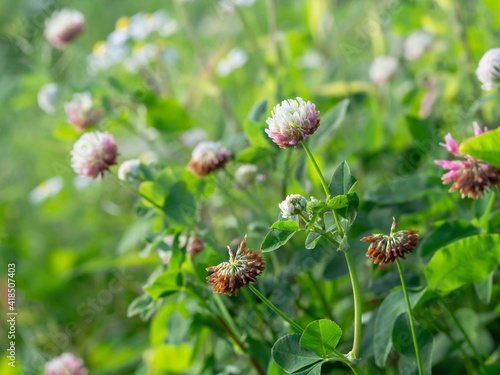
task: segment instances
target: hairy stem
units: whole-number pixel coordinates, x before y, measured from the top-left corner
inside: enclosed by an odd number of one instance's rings
[[[325,192],[327,198],[330,194],[328,187],[328,186],[320,169],[316,161],[305,141],[301,142],[306,153],[313,165],[321,181],[321,183]]]
[[[402,267],[398,258],[396,260],[403,290],[408,311],[409,319],[411,328],[412,336],[416,354],[417,361],[418,365],[419,375],[423,375],[423,371],[421,359],[415,330],[412,313],[411,307],[409,299],[406,285],[403,274]]]

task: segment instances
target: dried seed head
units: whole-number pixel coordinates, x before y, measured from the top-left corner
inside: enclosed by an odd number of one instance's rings
[[[393,262],[398,258],[406,259],[404,254],[412,253],[418,243],[419,239],[418,230],[409,230],[393,232],[396,227],[396,222],[394,218],[390,235],[380,234],[376,234],[362,238],[361,241],[370,243],[366,256],[374,260],[374,263],[380,265],[386,263]]]
[[[223,149],[214,142],[206,141],[198,144],[193,151],[191,160],[186,168],[190,170],[196,175],[201,176],[206,176],[212,172],[223,168],[228,161],[230,156],[230,152]]]
[[[262,250],[255,252],[246,248],[246,235],[239,247],[238,252],[234,253],[228,245],[230,258],[228,262],[224,262],[216,266],[210,267],[205,270],[212,273],[207,278],[208,282],[213,284],[213,291],[216,293],[224,293],[228,295],[237,294],[240,288],[245,286],[252,282],[256,282],[258,277],[264,270],[265,260],[260,254]]]

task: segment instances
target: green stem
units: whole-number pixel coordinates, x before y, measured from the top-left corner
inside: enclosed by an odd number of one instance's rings
[[[163,212],[164,212],[164,208],[155,202],[147,196],[136,189],[126,181],[119,179],[116,173],[110,170],[109,169],[110,174],[115,177],[115,178],[119,183],[127,188],[134,193],[150,203]]]
[[[351,250],[350,249],[344,252],[345,256],[347,262],[353,290],[354,302],[355,315],[354,330],[354,338],[352,352],[356,358],[358,358],[361,341],[362,317],[362,305],[360,288],[357,273],[355,266],[354,261]]]
[[[248,284],[249,289],[259,297],[262,301],[265,304],[278,315],[292,326],[297,332],[302,333],[303,333],[304,329],[287,316],[258,291],[252,284]]]
[[[321,181],[324,190],[327,197],[331,194],[330,193],[328,187],[328,186],[320,169],[316,161],[309,148],[304,140],[302,143],[304,149],[309,158],[313,165]]]
[[[412,334],[416,355],[418,365],[419,375],[423,375],[422,363],[421,360],[420,353],[417,340],[416,335],[413,319],[411,307],[409,299],[406,285],[403,274],[402,267],[398,258],[396,260],[400,276],[403,290],[408,311],[409,318]]]
[[[480,365],[482,366],[483,362],[483,360],[479,353],[477,351],[473,344],[462,325],[453,312],[447,305],[447,304],[442,301],[441,302],[445,309],[449,314],[453,320],[464,337],[466,341],[471,349],[474,355],[474,356]]]
[[[481,217],[480,222],[482,229],[487,233],[489,232],[489,228],[488,217],[490,213],[494,203],[495,197],[495,193],[493,190],[492,192],[488,206],[483,216]]]

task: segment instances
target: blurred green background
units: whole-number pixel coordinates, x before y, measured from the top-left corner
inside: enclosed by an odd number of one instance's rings
[[[135,198],[110,177],[82,189],[75,187],[69,152],[78,134],[67,124],[61,105],[53,117],[39,110],[36,93],[43,84],[55,82],[61,85],[61,101],[68,101],[73,93],[90,90],[101,106],[134,92],[152,90],[145,77],[118,69],[92,76],[87,73],[87,58],[96,42],[106,39],[120,17],[166,9],[179,23],[179,30],[162,43],[178,51],[178,60],[161,73],[164,97],[175,97],[187,111],[190,124],[204,129],[211,138],[238,147],[247,113],[258,100],[268,98],[270,107],[284,98],[299,96],[313,101],[323,113],[346,97],[351,101],[342,129],[316,150],[327,176],[341,160],[348,160],[359,181],[360,197],[378,185],[412,175],[411,188],[388,194],[383,188],[369,193],[355,233],[383,228],[394,212],[405,213],[403,224],[417,225],[425,232],[431,221],[465,216],[473,204],[446,193],[439,180],[441,172],[431,162],[445,153],[436,145],[449,130],[460,140],[472,135],[472,120],[496,128],[498,94],[482,94],[474,74],[477,62],[486,50],[499,45],[500,3],[496,0],[455,1],[449,0],[396,1],[372,0],[256,1],[254,5],[223,13],[217,1],[193,0],[180,5],[170,1],[27,1],[0,3],[0,99],[2,111],[0,118],[0,244],[3,269],[0,279],[5,284],[6,263],[16,262],[18,325],[18,359],[21,365],[12,373],[3,355],[0,361],[1,374],[39,374],[45,361],[67,350],[83,357],[92,374],[146,374],[142,355],[150,346],[150,324],[135,317],[127,318],[127,306],[140,293],[145,280],[159,262],[157,256],[139,257],[150,225],[136,219]],[[401,57],[403,40],[412,30],[424,28],[435,35],[434,47],[416,62],[401,60],[401,71],[389,84],[379,87],[370,82],[368,70],[375,56],[386,54]],[[277,215],[277,202],[292,192],[310,193],[306,180],[315,181],[315,176],[302,177],[295,169],[302,158],[293,153],[290,172],[296,179],[282,186],[284,155],[269,163],[250,153],[239,159],[260,162],[269,179],[267,187],[258,191],[272,217]],[[44,21],[55,7],[75,7],[86,16],[86,31],[63,52],[52,49],[43,36]],[[151,147],[121,124],[125,120],[135,124],[139,116],[126,112],[108,113],[106,128],[117,136],[124,157],[136,156]],[[175,164],[180,171],[189,159],[190,148],[180,145],[177,133],[162,131],[153,142],[161,165]],[[213,73],[218,61],[233,47],[240,47],[249,55],[247,63],[224,78]],[[56,175],[65,181],[61,192],[37,205],[29,202],[29,194],[37,185]],[[221,252],[237,232],[224,226],[225,210],[210,218]],[[419,112],[422,100],[430,90],[431,81],[436,94],[430,114],[424,119]],[[405,202],[426,194],[426,201]],[[1,331],[0,343],[7,344],[6,335]],[[199,45],[192,40],[192,31],[199,37]],[[269,4],[276,4],[275,14],[269,12]]]

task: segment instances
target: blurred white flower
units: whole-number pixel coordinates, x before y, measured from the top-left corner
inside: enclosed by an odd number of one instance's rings
[[[279,206],[280,209],[284,218],[288,218],[293,216],[299,214],[305,210],[307,205],[307,200],[301,195],[296,194],[294,195],[288,195],[285,200],[280,203]]]
[[[304,55],[297,57],[295,61],[295,65],[300,69],[316,69],[325,66],[325,58],[317,51],[307,51]]]
[[[117,20],[115,28],[109,35],[108,33],[107,42],[110,45],[121,45],[125,43],[129,38],[129,30],[130,18],[126,17],[122,17]]]
[[[58,100],[59,94],[59,86],[54,83],[50,83],[41,87],[38,93],[37,98],[38,104],[41,109],[48,114],[53,114],[56,110],[56,105]]]
[[[76,358],[73,354],[65,353],[60,356],[53,359],[45,364],[45,375],[88,375],[88,370],[84,367],[83,360]]]
[[[243,187],[246,187],[256,182],[256,180],[258,173],[258,167],[253,164],[244,164],[235,171],[234,176],[236,183]]]
[[[150,23],[151,14],[140,12],[130,17],[130,22],[128,26],[129,36],[136,41],[141,41],[147,38],[153,30],[151,21]]]
[[[189,148],[193,148],[199,144],[199,143],[209,140],[208,135],[204,129],[195,127],[188,130],[180,134],[180,142],[185,146]]]
[[[55,12],[45,21],[45,30],[44,32],[45,36],[50,43],[57,48],[64,49],[70,41],[71,41],[84,31],[85,19],[83,14],[76,10],[75,10],[65,8]]]
[[[246,52],[239,48],[235,47],[229,51],[225,58],[221,59],[218,63],[216,67],[216,72],[220,77],[224,77],[228,75],[245,64],[248,59],[248,56]]]
[[[35,204],[39,204],[47,199],[56,195],[60,192],[64,185],[63,179],[60,177],[53,177],[43,182],[30,192],[29,199],[30,203]]]
[[[418,30],[413,32],[409,35],[405,41],[404,46],[404,54],[406,59],[411,61],[415,61],[422,57],[425,52],[429,50],[432,46],[434,38],[432,34],[422,30]]]
[[[500,48],[492,48],[486,52],[480,60],[476,72],[477,77],[482,84],[482,90],[489,91],[496,87],[500,87]]]
[[[96,123],[100,119],[102,115],[101,111],[94,109],[92,99],[90,92],[83,92],[74,94],[72,101],[64,104],[64,108],[66,113],[68,122],[73,125],[79,130],[83,130],[87,127]]]
[[[233,11],[235,7],[250,6],[254,4],[256,0],[220,0],[219,2],[219,6],[222,11],[227,12],[231,12]]]
[[[375,84],[380,85],[387,83],[390,80],[396,75],[399,69],[399,62],[397,58],[390,56],[377,56],[371,65],[369,72],[370,78]]]
[[[118,154],[118,150],[113,136],[107,132],[101,132],[97,131],[85,133],[76,141],[71,152],[71,165],[76,173],[84,177],[89,177],[93,179],[97,178],[99,175],[104,176],[105,171],[109,170],[110,166],[117,164],[116,158]]]
[[[165,37],[169,36],[175,33],[178,29],[178,24],[176,20],[171,18],[166,10],[160,9],[151,15],[148,21],[152,30],[157,32],[160,36]]]
[[[126,57],[129,53],[129,47],[123,44],[115,43],[111,43],[100,41],[94,45],[93,51],[87,58],[88,69],[90,74],[95,74],[102,70],[106,70],[122,62]]]
[[[118,170],[118,178],[121,180],[128,182],[133,182],[138,177],[139,173],[140,160],[138,159],[130,159],[130,160],[123,161]]]
[[[158,47],[150,42],[146,44],[139,44],[133,47],[131,55],[124,60],[123,65],[126,70],[130,72],[136,73],[142,68],[146,67],[158,54]]]

